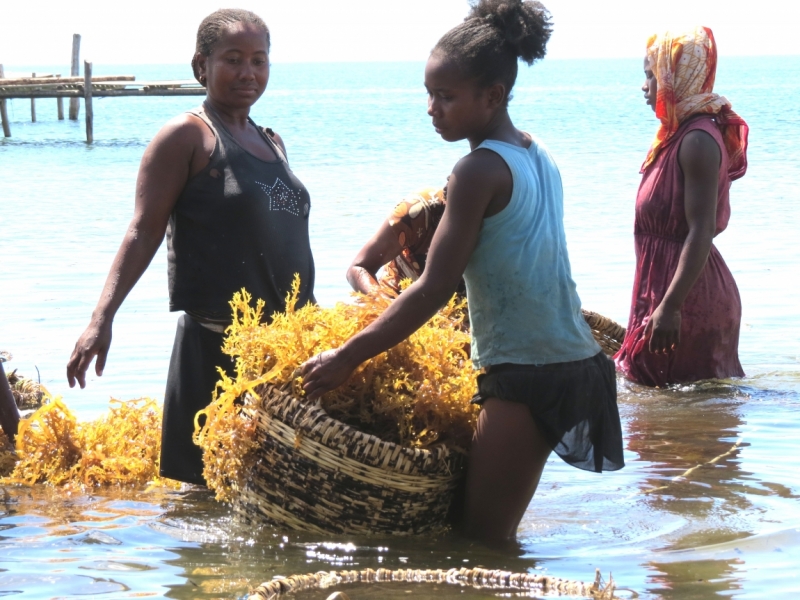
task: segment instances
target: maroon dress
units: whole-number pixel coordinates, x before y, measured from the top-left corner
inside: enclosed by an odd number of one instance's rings
[[[716,378],[740,377],[744,375],[738,356],[738,344],[741,315],[741,301],[735,281],[717,248],[712,244],[707,263],[689,293],[681,309],[680,343],[675,350],[664,354],[650,353],[644,332],[647,321],[662,301],[675,274],[683,245],[689,230],[684,207],[684,178],[678,162],[678,152],[683,139],[689,131],[702,130],[712,136],[719,146],[722,158],[719,173],[715,237],[726,228],[730,217],[728,159],[722,137],[711,115],[703,115],[687,119],[645,172],[637,194],[634,233],[637,263],[629,322],[624,343],[614,358],[619,371],[627,378],[644,385],[657,386]]]

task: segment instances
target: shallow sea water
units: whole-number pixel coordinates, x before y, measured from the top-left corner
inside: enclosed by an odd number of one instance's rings
[[[234,598],[273,576],[333,569],[487,567],[592,581],[596,567],[643,598],[792,597],[800,591],[800,529],[798,429],[800,425],[800,317],[794,283],[800,277],[799,214],[795,202],[800,175],[800,120],[791,101],[800,91],[800,58],[722,58],[716,86],[751,125],[750,170],[732,188],[732,223],[716,242],[738,282],[744,307],[740,352],[747,378],[653,391],[619,380],[627,467],[599,477],[551,460],[519,531],[518,552],[490,550],[449,534],[416,538],[324,536],[242,526],[206,492],[103,492],[85,496],[44,488],[4,487],[0,512],[0,594],[27,597],[109,597]],[[86,420],[106,410],[108,398],[162,397],[176,316],[167,312],[165,252],[163,246],[116,318],[111,354],[103,377],[90,376],[86,390],[69,390],[64,377],[65,364],[75,340],[86,324],[130,216],[136,170],[146,143],[166,120],[199,102],[198,98],[95,100],[95,145],[83,144],[83,122],[57,122],[54,101],[37,101],[38,123],[29,123],[29,101],[11,102],[12,137],[0,143],[0,348],[15,354],[6,367],[40,380]],[[351,65],[274,65],[269,90],[252,112],[256,121],[274,128],[285,138],[293,168],[310,190],[312,239],[318,270],[317,297],[326,306],[348,297],[343,270],[399,198],[416,187],[440,183],[467,146],[441,142],[426,117],[421,63]],[[641,97],[640,61],[546,61],[521,73],[510,109],[516,124],[540,137],[553,152],[564,177],[567,234],[574,275],[584,306],[626,323],[633,269],[632,220],[639,168],[656,123]],[[492,598],[498,593],[424,583],[342,587],[353,598]],[[133,73],[140,79],[190,77],[186,67],[109,67],[97,64],[97,74]],[[6,66],[6,73],[55,70],[55,66]],[[297,598],[327,598],[329,590]]]

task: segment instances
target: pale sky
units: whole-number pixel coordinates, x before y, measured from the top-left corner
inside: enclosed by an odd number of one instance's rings
[[[0,62],[8,71],[19,65],[69,63],[73,32],[82,34],[82,57],[98,64],[172,64],[190,61],[197,27],[204,16],[227,3],[223,0],[197,0],[193,1],[155,0],[112,1],[106,0],[46,0],[31,3],[5,0],[0,15]],[[800,0],[671,0],[665,3],[640,0],[544,0],[554,19],[554,32],[547,55],[552,58],[641,57],[647,35],[670,27],[700,24],[713,28],[721,55],[800,55]],[[237,0],[231,5],[253,10],[267,22],[273,36],[272,62],[371,61],[424,60],[439,37],[463,19],[469,7],[466,0],[266,0],[251,2]]]

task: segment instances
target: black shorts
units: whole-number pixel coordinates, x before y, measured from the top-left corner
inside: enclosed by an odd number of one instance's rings
[[[527,405],[540,431],[554,451],[567,463],[581,469],[598,472],[618,470],[624,466],[621,428],[617,405],[615,365],[602,351],[594,356],[580,361],[540,365],[499,364],[489,367],[486,373],[478,376],[478,392],[471,402],[479,404],[492,397]]]
[[[202,454],[201,449],[193,443],[194,419],[197,412],[205,408],[211,401],[213,391],[220,377],[216,367],[221,367],[232,377],[234,373],[234,360],[221,351],[224,334],[215,332],[201,325],[187,314],[179,317],[169,369],[164,402],[160,467],[160,476],[204,486]]]

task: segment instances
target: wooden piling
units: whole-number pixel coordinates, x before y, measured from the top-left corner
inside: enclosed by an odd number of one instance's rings
[[[92,96],[92,63],[84,60],[84,94],[85,108],[86,130],[87,143],[93,143],[93,119]]]
[[[35,99],[31,97],[30,103],[31,101],[31,122],[36,122],[36,114]],[[32,78],[36,78],[36,74],[34,71],[32,74]]]
[[[64,120],[64,115],[63,98],[59,97],[57,99],[57,110],[58,120]],[[57,78],[60,78],[60,75],[57,75]]]
[[[79,75],[79,62],[80,44],[81,36],[78,34],[73,34],[73,42],[71,62],[71,76],[75,77]],[[79,102],[77,98],[71,98],[69,108],[69,120],[77,120],[79,112]]]
[[[11,137],[9,120],[8,119],[6,104],[6,99],[0,99],[0,121],[2,122],[2,126],[4,137]],[[4,79],[4,69],[2,64],[0,64],[0,79]]]

